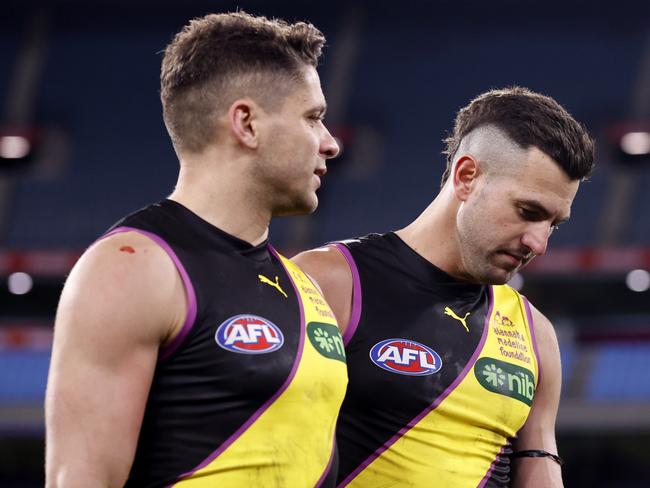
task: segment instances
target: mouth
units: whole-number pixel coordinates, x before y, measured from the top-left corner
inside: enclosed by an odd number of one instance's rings
[[[316,187],[316,189],[320,188],[321,184],[321,179],[327,172],[327,167],[324,165],[320,166],[317,166],[313,173],[315,178],[317,182]]]
[[[314,174],[320,177],[324,176],[327,172],[327,167],[325,166],[319,166],[314,170]]]
[[[502,256],[502,260],[506,263],[507,267],[514,269],[521,266],[526,259],[526,256],[525,256],[507,251],[498,251],[497,254],[498,256]]]

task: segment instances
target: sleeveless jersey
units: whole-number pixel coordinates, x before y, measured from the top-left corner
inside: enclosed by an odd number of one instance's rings
[[[223,232],[174,201],[166,200],[136,212],[116,224],[108,233],[135,231],[147,236],[164,249],[174,263],[184,283],[188,308],[186,320],[178,336],[160,352],[143,420],[135,458],[126,487],[240,487],[244,486],[291,487],[334,486],[337,462],[334,435],[337,415],[345,392],[347,378],[342,340],[330,309],[306,275],[266,244],[255,246]]]
[[[409,247],[393,232],[334,244],[346,258],[353,274],[353,303],[350,323],[344,335],[349,371],[349,385],[336,428],[340,454],[338,486],[363,487],[389,486],[474,488],[479,487],[505,487],[509,485],[509,455],[512,451],[510,442],[527,419],[538,380],[538,362],[530,310],[524,298],[509,286],[486,286],[458,281],[437,268]]]

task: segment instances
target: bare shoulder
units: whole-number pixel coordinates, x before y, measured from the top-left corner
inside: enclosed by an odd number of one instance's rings
[[[303,252],[290,259],[295,263],[317,283],[336,317],[342,334],[346,329],[350,318],[353,288],[353,280],[350,268],[343,254],[334,246],[326,246]]]
[[[102,324],[104,317],[111,317],[115,324],[123,324],[126,329],[136,319],[140,325],[137,331],[159,335],[161,343],[170,332],[174,323],[183,312],[184,304],[183,284],[172,261],[163,249],[147,237],[136,232],[126,232],[109,236],[94,243],[83,255],[73,269],[66,282],[57,313],[57,323],[86,324]],[[144,329],[148,323],[152,324],[152,330]],[[92,321],[84,320],[85,317],[94,317]]]
[[[540,311],[534,306],[530,304],[533,320],[533,327],[539,353],[543,362],[557,360],[559,365],[559,349],[557,337],[555,330],[550,320]]]
[[[302,252],[290,259],[313,278],[318,281],[320,285],[328,281],[333,281],[337,283],[347,278],[351,281],[352,277],[347,261],[341,252],[334,246],[325,246],[318,248]]]
[[[125,269],[136,267],[151,268],[152,272],[155,268],[165,273],[166,252],[150,238],[136,231],[128,231],[114,234],[99,240],[92,244],[83,255],[75,267],[100,266],[105,265],[111,268],[114,264],[125,265]]]

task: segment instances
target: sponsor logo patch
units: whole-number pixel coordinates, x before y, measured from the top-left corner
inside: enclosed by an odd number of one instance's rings
[[[442,361],[440,357],[434,350],[423,344],[405,339],[396,338],[382,341],[374,345],[370,351],[370,358],[373,363],[379,367],[388,371],[399,374],[417,376],[431,375],[439,371],[442,366]]]
[[[261,354],[273,352],[281,347],[285,341],[282,333],[278,326],[266,319],[258,316],[244,314],[232,317],[223,322],[218,328],[215,334],[215,340],[219,346],[229,351],[246,354]]]
[[[516,325],[508,316],[504,315],[502,315],[500,311],[497,311],[495,315],[492,320],[493,320],[493,322],[496,326],[515,327]]]
[[[480,384],[486,389],[492,392],[510,397],[531,406],[535,391],[534,376],[532,372],[525,368],[489,357],[480,358],[475,364],[474,369],[475,376]]]
[[[307,334],[311,343],[320,354],[328,358],[345,362],[345,353],[342,339],[338,327],[330,324],[315,322],[310,322],[307,326]]]

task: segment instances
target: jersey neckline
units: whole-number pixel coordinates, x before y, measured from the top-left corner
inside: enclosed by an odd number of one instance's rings
[[[486,289],[486,285],[478,283],[474,283],[461,280],[450,275],[432,263],[421,255],[404,241],[396,233],[391,231],[382,236],[397,250],[404,250],[398,254],[402,259],[402,263],[405,267],[405,271],[417,278],[423,285],[440,295],[451,296],[457,296],[461,295],[465,297],[474,296],[478,297],[484,293]]]
[[[258,245],[254,245],[249,242],[230,234],[207,221],[180,203],[170,199],[166,199],[156,204],[172,212],[181,212],[189,219],[195,223],[207,236],[215,238],[223,244],[224,242],[236,250],[238,254],[256,261],[268,261],[272,256],[269,250],[269,241],[266,239]]]

